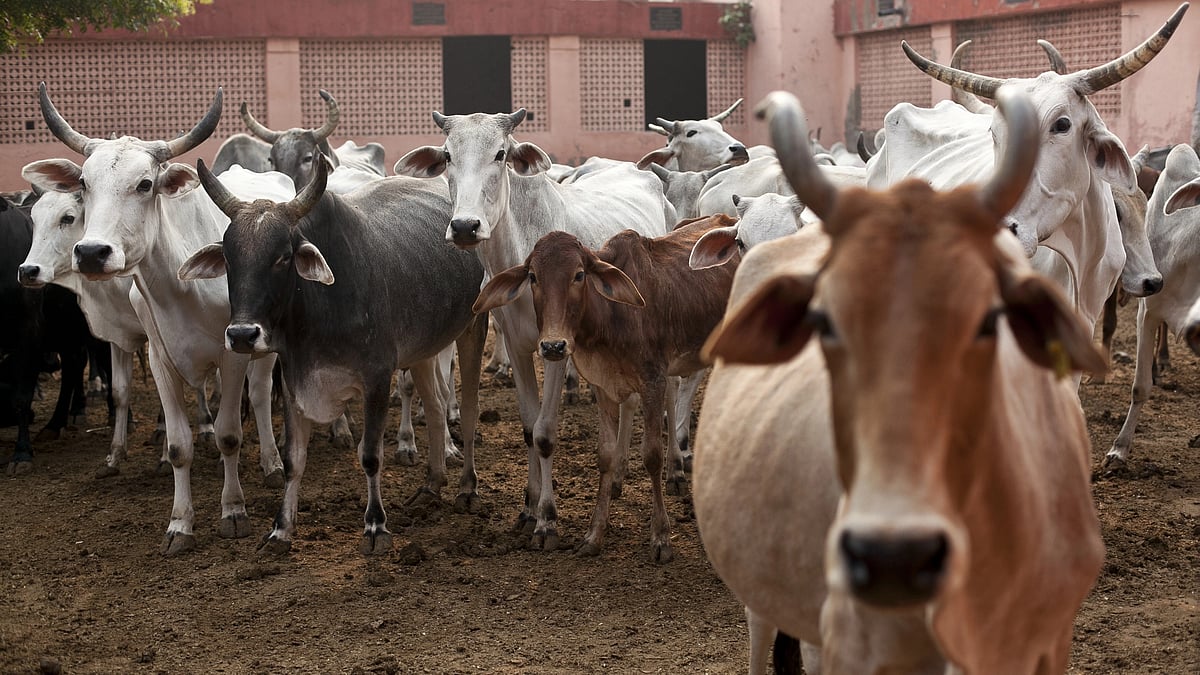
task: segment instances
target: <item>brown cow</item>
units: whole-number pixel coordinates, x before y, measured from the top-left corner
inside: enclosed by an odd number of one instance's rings
[[[599,490],[591,525],[577,552],[581,555],[598,555],[603,543],[614,482],[623,469],[624,459],[617,454],[618,405],[634,394],[640,395],[645,427],[642,450],[643,462],[652,481],[651,559],[667,563],[673,557],[662,485],[663,454],[662,431],[664,409],[670,414],[668,376],[685,376],[705,367],[698,355],[706,337],[722,318],[736,265],[695,272],[687,264],[695,241],[712,228],[731,226],[733,221],[722,214],[688,222],[663,237],[647,238],[630,229],[615,235],[593,253],[568,232],[551,232],[540,239],[524,263],[496,275],[484,286],[473,308],[478,314],[513,301],[527,288],[531,289],[540,333],[540,353],[548,361],[572,356],[577,367],[596,392],[600,411]]]
[[[1003,87],[997,93],[1007,141],[996,175],[986,184],[940,193],[913,179],[881,192],[837,189],[823,177],[806,149],[803,113],[791,95],[773,94],[766,105],[779,158],[799,196],[824,222],[825,238],[815,227],[754,248],[741,265],[728,314],[706,345],[706,355],[717,359],[697,432],[694,502],[703,542],[716,570],[749,610],[753,663],[774,628],[811,644],[821,644],[821,673],[948,672],[1033,674],[1065,672],[1075,613],[1100,571],[1104,552],[1089,487],[1090,451],[1083,415],[1068,372],[1106,367],[1089,331],[1052,281],[1033,273],[1011,235],[1000,231],[1000,221],[1025,190],[1036,156],[1037,119],[1024,93]],[[840,483],[842,495],[808,477]]]

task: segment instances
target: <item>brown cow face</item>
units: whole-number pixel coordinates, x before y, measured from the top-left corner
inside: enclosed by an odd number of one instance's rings
[[[555,231],[539,240],[524,264],[510,269],[494,277],[482,290],[473,310],[480,313],[514,301],[527,286],[532,294],[540,334],[539,351],[543,358],[557,362],[574,352],[576,339],[594,303],[611,301],[638,306],[645,304],[635,285],[620,269],[602,261],[571,234]]]

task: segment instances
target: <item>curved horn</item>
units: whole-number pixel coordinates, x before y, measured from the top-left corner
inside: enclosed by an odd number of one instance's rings
[[[869,161],[874,155],[867,146],[865,132],[859,131],[856,144],[859,157],[865,162]]]
[[[204,117],[189,131],[183,135],[166,143],[166,151],[159,156],[160,161],[166,161],[182,154],[194,148],[206,140],[211,135],[218,125],[222,113],[223,99],[223,87],[218,87],[213,101]]]
[[[1043,50],[1046,54],[1050,62],[1052,70],[1060,75],[1067,74],[1069,70],[1064,58],[1056,47],[1048,41],[1040,38],[1037,43]]]
[[[296,216],[296,223],[307,214],[320,200],[326,189],[328,174],[332,167],[328,158],[321,154],[312,178],[288,205]]]
[[[714,116],[709,118],[710,120],[720,122],[727,118],[743,101],[743,99],[739,98],[726,110]]]
[[[922,56],[910,47],[905,40],[901,44],[902,49],[911,62],[928,75],[955,88],[980,96],[994,98],[996,90],[1003,84],[1003,80],[984,76],[938,64]]]
[[[204,190],[221,211],[231,218],[242,203],[233,193],[228,190],[208,168],[203,159],[197,159],[197,173]]]
[[[1077,79],[1076,89],[1083,95],[1088,95],[1109,87],[1129,77],[1146,65],[1164,48],[1178,26],[1189,5],[1186,1],[1179,7],[1157,32],[1131,51],[1108,63],[1074,74]]]
[[[996,215],[997,219],[1001,218],[1015,206],[1024,193],[1035,166],[1040,145],[1037,112],[1027,95],[1015,88],[1003,87],[996,92],[999,114],[1003,116],[1008,128],[1006,144],[994,175],[981,190],[980,198],[984,206]]]
[[[673,135],[675,131],[676,122],[657,117],[655,119],[655,123],[666,131],[668,135]]]
[[[520,125],[522,121],[526,118],[527,112],[523,107],[505,116],[508,118],[510,125],[508,131],[510,132]]]
[[[980,114],[991,112],[991,108],[976,96],[968,92],[951,87],[951,100],[973,113]],[[959,69],[963,57],[972,41],[966,39],[956,47],[953,53],[949,64],[951,68]]]
[[[327,120],[321,127],[313,132],[315,137],[318,142],[326,140],[338,126],[340,119],[340,109],[335,99],[326,91],[322,89],[319,93],[322,99],[324,99],[327,105]]]
[[[243,122],[252,133],[261,140],[271,144],[275,143],[282,134],[282,132],[274,131],[266,127],[257,121],[250,113],[247,104],[244,100],[240,107],[240,112]]]
[[[653,173],[665,184],[669,183],[671,176],[671,171],[656,163],[652,162],[645,167]]]
[[[435,123],[439,128],[445,130],[445,126],[447,122],[448,118],[444,115],[437,111],[433,111],[432,116]]]
[[[1143,145],[1130,159],[1134,169],[1135,175],[1144,167],[1148,165],[1149,161],[1149,145]]]
[[[832,211],[837,199],[837,189],[823,174],[813,159],[804,112],[795,96],[782,90],[770,93],[756,108],[756,117],[767,120],[773,145],[776,149],[782,169],[794,191],[813,212],[824,220]]]
[[[61,141],[71,149],[86,157],[90,151],[88,147],[89,143],[100,140],[89,137],[75,131],[58,112],[48,95],[45,81],[39,83],[38,92],[40,105],[43,116],[49,130]]]

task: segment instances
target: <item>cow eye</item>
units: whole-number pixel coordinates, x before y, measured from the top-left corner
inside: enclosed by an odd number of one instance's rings
[[[528,278],[531,284],[535,284],[537,283],[537,279],[536,275],[532,272],[528,272]]]
[[[698,130],[690,130],[686,133],[686,137],[691,137],[695,136],[698,132]]]
[[[75,216],[71,214],[67,214],[62,217],[60,221],[62,225],[72,225],[75,221]]]
[[[277,268],[283,268],[290,264],[291,258],[291,253],[284,253],[276,261],[274,266]]]
[[[79,180],[79,182],[81,189],[86,189],[86,185],[82,176]]]
[[[137,191],[145,193],[150,192],[153,186],[153,182],[148,179],[142,179],[137,186]]]
[[[1003,312],[1002,308],[997,307],[989,310],[983,319],[980,325],[977,338],[994,338],[997,333],[997,322],[998,318]]]
[[[827,314],[819,311],[809,311],[805,317],[804,322],[810,329],[824,339],[836,338],[836,334]]]
[[[585,273],[581,270],[582,271],[578,271],[574,277],[574,282],[579,283],[583,281],[585,277]]]
[[[495,161],[503,161],[505,158],[506,154],[504,150],[500,150],[496,155],[494,158]]]
[[[303,163],[308,164],[312,163],[313,159],[313,155],[306,155],[302,160]]]
[[[735,243],[739,250],[744,253],[747,249],[746,245],[740,237],[735,239]]]
[[[446,164],[450,164],[451,162],[451,156],[449,152],[444,152],[444,160]]]
[[[1053,124],[1051,128],[1052,133],[1059,134],[1064,134],[1071,129],[1071,120],[1067,117],[1059,117]]]

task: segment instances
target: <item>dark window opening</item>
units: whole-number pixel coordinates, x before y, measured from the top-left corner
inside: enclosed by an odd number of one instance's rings
[[[512,112],[511,75],[511,41],[509,36],[443,37],[443,114],[467,114],[479,112],[489,113]]]
[[[707,119],[707,79],[706,42],[702,40],[644,40],[645,123],[652,123],[656,117],[673,120]]]

